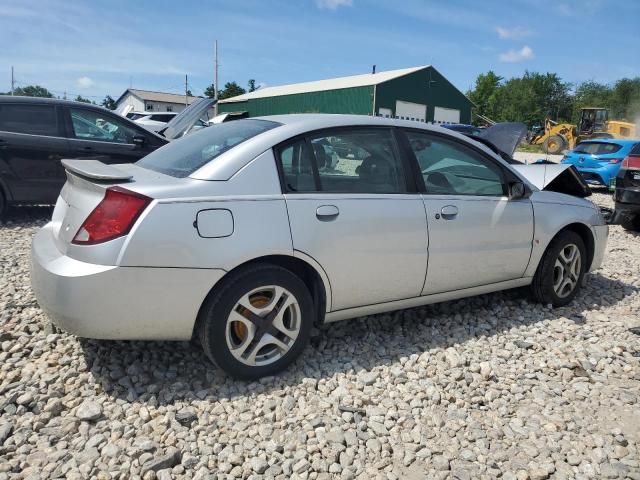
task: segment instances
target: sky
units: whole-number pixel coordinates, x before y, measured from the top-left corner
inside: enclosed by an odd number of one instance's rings
[[[74,97],[79,94],[98,103],[107,93],[116,99],[128,87],[184,94],[185,74],[194,95],[201,95],[212,82],[214,41],[218,40],[220,85],[234,80],[244,87],[251,78],[263,87],[371,72],[374,63],[378,71],[432,64],[463,92],[472,87],[478,74],[491,70],[506,78],[522,75],[525,70],[558,73],[564,81],[575,83],[590,80],[608,83],[624,77],[640,76],[640,27],[640,0],[208,0],[111,0],[107,1],[45,0],[0,0],[0,92],[10,90],[11,66],[15,69],[16,86],[40,84],[59,96]]]

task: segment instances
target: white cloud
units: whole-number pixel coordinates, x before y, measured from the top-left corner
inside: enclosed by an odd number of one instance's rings
[[[510,63],[515,63],[534,58],[534,53],[532,49],[528,46],[524,46],[519,50],[514,50],[512,49],[504,53],[500,54],[499,58],[501,62]]]
[[[507,28],[498,26],[496,30],[500,39],[517,39],[525,37],[531,35],[532,31],[527,28],[520,26],[516,26],[511,28]]]
[[[335,10],[340,7],[351,6],[353,5],[353,0],[316,0],[316,4],[318,8],[323,9]]]
[[[86,76],[84,76],[77,79],[76,84],[78,88],[82,88],[84,89],[89,88],[95,85],[95,82],[90,78]]]

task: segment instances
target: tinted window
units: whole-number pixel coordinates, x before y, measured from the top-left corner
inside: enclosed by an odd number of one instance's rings
[[[640,155],[640,143],[634,145],[630,152],[630,154],[636,155]]]
[[[262,120],[248,120],[220,124],[209,127],[183,138],[173,141],[169,144],[153,152],[137,162],[138,165],[158,172],[177,177],[186,177],[217,157],[243,142],[259,134],[279,126],[279,123]]]
[[[433,135],[414,131],[408,131],[407,135],[409,142],[419,164],[428,194],[472,195],[485,196],[503,196],[505,192],[500,168],[492,162],[462,144]]]
[[[110,115],[106,115],[99,111],[71,108],[70,111],[74,137],[78,139],[131,144],[135,135],[140,133],[128,125],[123,121]]]
[[[405,193],[407,189],[402,164],[396,152],[392,132],[388,130],[364,129],[342,130],[335,133],[311,136],[305,140],[300,140],[281,149],[280,158],[287,191],[292,192],[319,191],[337,193]]]
[[[10,132],[37,135],[54,136],[58,136],[57,118],[54,106],[44,105],[4,104],[0,106],[0,130]]]
[[[581,153],[597,155],[617,153],[623,146],[611,143],[599,142],[582,142],[577,145],[574,150],[575,153]]]
[[[167,122],[174,117],[174,115],[160,114],[155,114],[150,116],[150,120],[158,121],[163,122]]]

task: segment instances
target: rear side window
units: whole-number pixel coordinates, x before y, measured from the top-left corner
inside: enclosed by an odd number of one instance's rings
[[[596,155],[610,154],[618,152],[623,146],[612,143],[600,142],[582,142],[575,147],[574,152],[577,153],[582,153]]]
[[[0,130],[8,132],[37,135],[50,136],[59,136],[56,111],[53,105],[4,104],[0,106]]]
[[[211,126],[172,142],[146,156],[136,163],[141,167],[179,178],[186,177],[227,151],[255,136],[281,125],[272,121],[247,119],[226,123]]]
[[[284,178],[285,190],[289,192],[368,193],[407,193],[407,187],[402,163],[397,153],[393,136],[389,129],[354,128],[328,132],[324,134],[313,135],[284,146],[279,149],[279,158]]]
[[[640,143],[638,143],[634,145],[630,152],[630,154],[640,156]]]

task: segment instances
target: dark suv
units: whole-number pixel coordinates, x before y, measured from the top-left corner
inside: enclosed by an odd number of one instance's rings
[[[125,118],[101,107],[78,102],[52,99],[10,96],[0,96],[0,219],[9,204],[54,204],[66,179],[64,168],[59,161],[64,158],[96,159],[106,163],[132,163],[168,142],[168,140],[147,130]]]
[[[625,157],[616,178],[616,186],[614,195],[615,205],[615,210],[613,223],[620,223],[625,229],[633,231],[640,231],[640,143],[633,147],[627,157]]]

